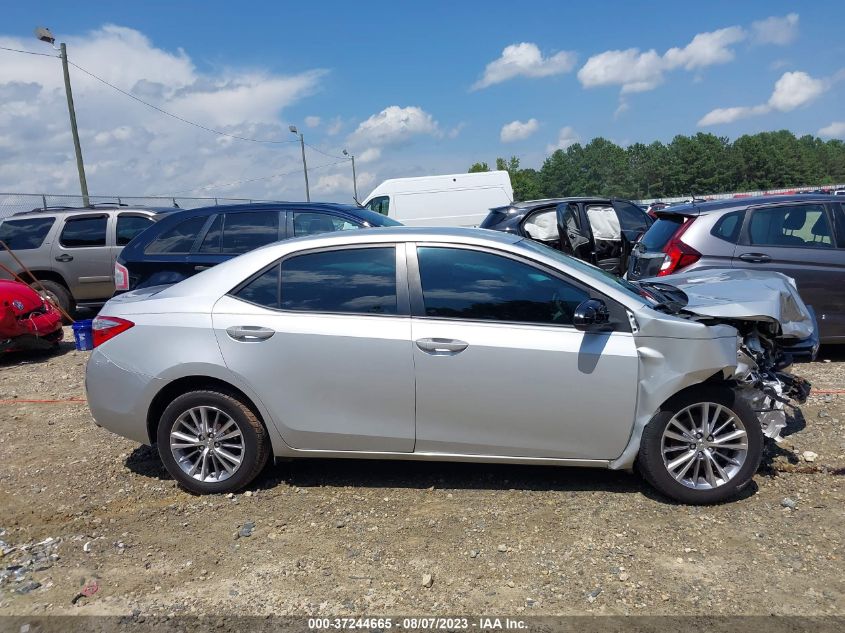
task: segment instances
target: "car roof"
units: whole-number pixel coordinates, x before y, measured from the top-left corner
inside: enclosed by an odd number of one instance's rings
[[[820,202],[831,202],[831,194],[821,194],[811,193],[809,194],[797,194],[743,197],[682,204],[683,205],[672,206],[656,211],[657,215],[697,215],[726,210],[739,210],[754,206],[793,203]]]
[[[354,205],[337,203],[309,202],[262,202],[260,203],[242,203],[227,205],[215,205],[190,209],[189,211],[201,213],[234,212],[241,212],[280,209],[281,210],[293,209],[306,210],[316,210],[339,211],[354,214],[359,213],[366,208]]]
[[[27,211],[18,212],[2,219],[19,219],[23,217],[38,217],[46,214],[57,215],[63,215],[81,213],[91,213],[99,211],[142,212],[158,214],[170,213],[185,210],[177,207],[154,207],[138,205],[127,206],[119,205],[95,205],[97,206],[83,207],[57,206],[53,207],[37,208]]]
[[[573,202],[593,202],[608,203],[615,200],[634,203],[628,200],[621,198],[602,196],[569,196],[571,197],[551,198],[515,202],[509,205],[502,206],[491,209],[491,211],[499,211],[511,209],[521,212],[528,212],[540,207]]]

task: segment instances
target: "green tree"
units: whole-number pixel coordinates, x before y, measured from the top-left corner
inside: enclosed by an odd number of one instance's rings
[[[469,168],[468,173],[489,172],[490,168],[486,162],[476,162]]]

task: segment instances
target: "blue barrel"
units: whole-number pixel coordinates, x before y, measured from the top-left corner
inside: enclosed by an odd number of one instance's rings
[[[72,326],[75,341],[76,349],[81,351],[92,350],[93,348],[92,319],[76,321]]]

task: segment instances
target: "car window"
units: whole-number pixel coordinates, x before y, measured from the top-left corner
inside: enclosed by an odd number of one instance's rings
[[[221,249],[221,243],[223,231],[223,214],[218,214],[207,232],[199,249],[199,252],[204,253],[220,253]]]
[[[554,241],[559,239],[559,235],[557,223],[557,214],[555,209],[539,212],[533,214],[526,219],[523,225],[523,229],[532,239],[544,241]]]
[[[834,205],[834,215],[836,228],[837,246],[839,248],[845,248],[845,208],[841,205]]]
[[[719,218],[711,230],[711,234],[716,237],[731,243],[736,244],[738,240],[742,226],[744,215],[743,210],[726,214]]]
[[[0,223],[0,238],[11,250],[23,250],[40,248],[54,222],[55,217],[40,217],[17,220],[6,220]]]
[[[281,306],[284,310],[375,314],[397,314],[396,277],[396,262],[395,247],[386,247],[334,250],[298,255],[283,261],[281,267]]]
[[[648,216],[639,207],[627,202],[615,201],[614,206],[618,214],[618,220],[623,230],[630,231],[645,231],[649,226]]]
[[[304,212],[300,213],[294,213],[294,236],[304,236],[337,231],[359,229],[359,225],[341,217],[325,213]]]
[[[62,246],[68,248],[97,247],[106,246],[106,233],[108,217],[104,215],[91,217],[67,218],[61,232],[59,241]]]
[[[119,215],[117,219],[117,227],[116,231],[117,245],[122,246],[127,244],[137,235],[145,229],[152,225],[154,222],[151,218],[144,216]]]
[[[485,252],[447,247],[418,247],[418,256],[425,314],[434,317],[565,325],[571,324],[575,308],[589,296],[587,292],[533,266],[506,257]]]
[[[188,254],[198,234],[207,220],[207,215],[201,215],[186,219],[172,227],[161,232],[145,249],[145,253],[152,254]]]
[[[276,209],[269,211],[225,213],[223,221],[222,252],[241,254],[279,240],[279,213]]]
[[[389,196],[380,196],[371,200],[366,206],[368,209],[386,216],[389,214]]]
[[[279,291],[280,265],[276,264],[244,286],[238,290],[234,295],[238,298],[252,303],[270,308],[279,308]]]
[[[749,228],[749,241],[751,245],[790,247],[832,248],[832,233],[823,205],[787,205],[754,210],[751,216]]]

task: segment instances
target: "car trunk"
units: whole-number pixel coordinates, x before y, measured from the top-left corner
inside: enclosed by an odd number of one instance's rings
[[[682,241],[681,237],[695,219],[697,212],[691,211],[687,213],[673,213],[658,212],[658,218],[633,247],[627,262],[627,279],[634,280],[667,275],[677,271],[697,260],[700,255]]]

